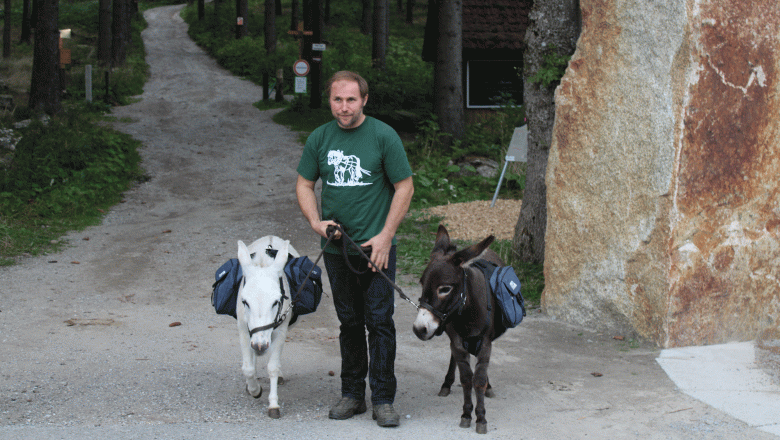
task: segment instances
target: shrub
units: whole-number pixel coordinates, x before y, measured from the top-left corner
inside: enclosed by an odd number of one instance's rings
[[[120,193],[127,189],[129,183],[140,176],[138,165],[141,159],[136,150],[140,143],[128,136],[107,128],[94,125],[78,112],[70,111],[63,115],[50,120],[47,124],[35,120],[25,131],[22,140],[17,144],[12,166],[8,169],[0,170],[0,212],[4,217],[51,218],[81,214],[117,201]]]

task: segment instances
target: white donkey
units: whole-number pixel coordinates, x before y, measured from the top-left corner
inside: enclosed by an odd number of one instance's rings
[[[287,241],[275,236],[266,236],[256,241],[247,247],[242,241],[238,241],[238,258],[243,274],[243,280],[237,298],[237,322],[240,346],[242,351],[242,370],[246,380],[246,388],[248,393],[255,398],[260,398],[263,390],[256,376],[256,363],[258,356],[269,353],[267,368],[270,380],[270,386],[268,416],[272,418],[281,418],[277,389],[278,382],[283,380],[281,376],[281,355],[290,321],[293,315],[290,287],[283,270],[288,258],[288,253],[296,257],[300,255]],[[268,254],[269,248],[276,251],[275,258]]]

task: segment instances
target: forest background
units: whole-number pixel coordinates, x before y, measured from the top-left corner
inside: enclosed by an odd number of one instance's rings
[[[54,251],[65,244],[60,238],[65,232],[95,224],[131,185],[148,178],[139,166],[141,143],[108,127],[111,106],[131,103],[141,93],[148,73],[140,32],[144,29],[142,10],[175,2],[140,1],[140,12],[131,14],[126,59],[121,65],[100,67],[97,57],[99,6],[98,0],[60,2],[58,28],[72,30],[62,46],[71,52],[71,63],[63,67],[62,111],[51,117],[40,118],[28,104],[33,62],[33,47],[21,38],[24,11],[20,3],[3,10],[4,23],[10,22],[11,50],[0,66],[2,93],[13,100],[0,117],[3,140],[0,150],[0,265],[13,264],[20,258]],[[433,110],[434,73],[432,64],[421,58],[428,1],[388,2],[386,59],[380,69],[372,56],[372,33],[366,26],[362,0],[329,0],[323,35],[327,48],[322,54],[322,78],[344,68],[361,72],[371,85],[371,98],[365,112],[391,124],[400,133],[415,173],[416,191],[410,214],[399,230],[399,271],[419,275],[427,260],[440,218],[427,213],[427,208],[452,203],[491,199],[499,177],[484,177],[478,173],[471,160],[477,156],[501,164],[515,127],[523,124],[524,108],[505,99],[499,108],[469,119],[461,139],[446,143]],[[261,110],[283,107],[273,120],[303,133],[301,143],[314,128],[332,118],[326,105],[316,109],[310,94],[293,94],[293,63],[300,56],[298,39],[286,31],[293,27],[294,0],[275,1],[276,49],[269,54],[264,42],[265,0],[247,0],[246,33],[239,36],[236,30],[237,3],[224,1],[189,5],[182,12],[194,40],[228,70],[260,85],[269,80],[268,90],[275,90],[278,82],[286,98],[278,102],[272,94],[255,105]],[[513,255],[511,240],[499,240],[492,246],[517,271],[523,283],[523,295],[533,304],[538,304],[544,284],[541,264],[527,263]],[[523,166],[513,166],[499,190],[499,198],[522,199],[525,179]],[[93,100],[87,103],[84,76],[87,65],[93,65]],[[276,79],[281,68],[283,81]]]

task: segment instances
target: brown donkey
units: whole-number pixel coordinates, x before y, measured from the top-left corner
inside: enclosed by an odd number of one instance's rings
[[[476,395],[476,431],[481,434],[487,433],[484,396],[493,397],[487,375],[493,340],[505,332],[494,296],[482,271],[474,266],[477,256],[499,266],[505,266],[497,254],[488,248],[495,238],[491,235],[479,243],[458,251],[452,243],[445,227],[440,224],[429,262],[421,278],[422,290],[418,315],[413,325],[413,331],[422,340],[427,340],[446,332],[450,339],[451,353],[450,365],[439,395],[448,396],[454,377],[455,364],[459,368],[464,397],[463,411],[459,427],[469,428],[473,406],[471,394],[473,387]],[[473,373],[470,364],[470,353],[478,359]]]

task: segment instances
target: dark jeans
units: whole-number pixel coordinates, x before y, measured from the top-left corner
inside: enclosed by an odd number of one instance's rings
[[[324,253],[324,263],[330,281],[335,308],[340,322],[340,348],[342,359],[341,377],[342,385],[342,395],[360,400],[365,398],[365,379],[368,373],[371,394],[371,400],[374,405],[393,403],[397,386],[394,370],[396,351],[396,335],[393,317],[394,309],[394,290],[384,277],[369,270],[361,275],[354,274],[345,263],[343,255]],[[391,280],[395,281],[396,261],[396,247],[392,246],[389,256],[388,268],[384,271]],[[350,264],[360,271],[365,270],[369,263],[359,256],[350,256]],[[366,345],[366,328],[368,332],[368,351]]]

